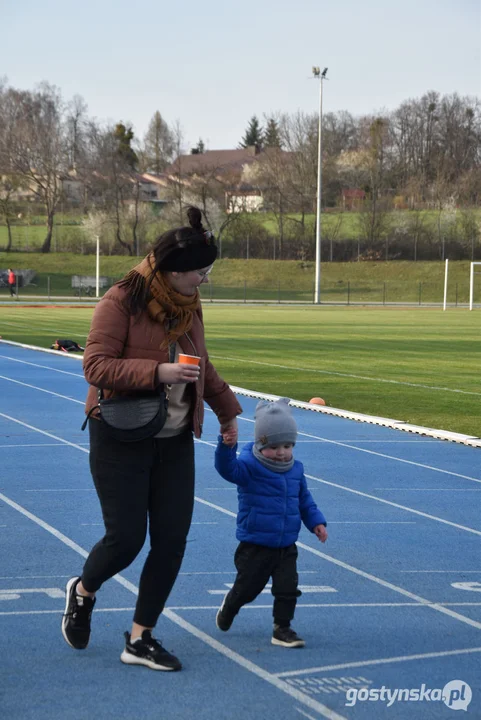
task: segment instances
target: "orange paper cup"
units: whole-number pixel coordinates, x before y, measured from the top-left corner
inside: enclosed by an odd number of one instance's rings
[[[179,363],[188,364],[192,365],[199,366],[201,357],[195,356],[180,353],[178,357],[178,359]]]

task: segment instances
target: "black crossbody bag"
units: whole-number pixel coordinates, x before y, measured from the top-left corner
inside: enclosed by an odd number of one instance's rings
[[[102,389],[98,389],[98,404],[89,411],[81,429],[85,430],[90,416],[96,409],[100,411],[99,415],[100,421],[110,437],[121,442],[136,442],[155,436],[163,427],[167,418],[169,397],[171,385],[163,385],[161,390],[138,393],[134,396],[104,399]],[[175,362],[175,342],[169,348],[169,362]]]

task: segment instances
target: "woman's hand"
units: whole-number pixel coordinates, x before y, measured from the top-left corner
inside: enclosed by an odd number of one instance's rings
[[[157,366],[157,379],[158,383],[169,384],[167,385],[194,382],[198,380],[200,372],[200,367],[183,363],[162,363]]]
[[[238,434],[238,429],[237,418],[234,418],[226,423],[221,424],[220,429],[220,434],[222,435],[224,444],[230,447],[234,447],[237,442]]]

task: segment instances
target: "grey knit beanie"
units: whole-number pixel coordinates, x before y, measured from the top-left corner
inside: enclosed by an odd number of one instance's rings
[[[263,449],[271,445],[285,443],[296,443],[297,435],[297,427],[289,406],[289,398],[282,398],[275,402],[261,401],[257,404],[255,412],[255,447],[259,450]]]

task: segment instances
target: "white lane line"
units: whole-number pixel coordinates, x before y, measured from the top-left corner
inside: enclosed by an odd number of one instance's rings
[[[298,712],[309,720],[317,720],[311,715],[310,715],[301,709],[299,708],[295,708],[297,712]]]
[[[63,399],[69,400],[78,404],[85,405],[85,401],[78,400],[74,398],[61,394],[48,390],[23,382],[1,375],[0,374],[0,379],[10,382],[32,389]]]
[[[470,480],[481,484],[481,479],[447,470],[433,466],[382,453],[336,441],[333,441],[323,438],[324,442],[344,447],[364,453],[382,458],[391,460],[405,464],[429,470],[435,472],[453,477]]]
[[[298,702],[314,710],[329,720],[346,720],[346,718],[333,711],[325,705],[313,699],[301,691],[292,687],[288,683],[281,680],[257,665],[227,647],[182,618],[174,612],[164,608],[163,615],[182,628],[218,652],[242,667],[293,698]],[[0,492],[0,500],[1,500],[38,525],[83,557],[88,557],[88,552],[62,533],[27,510]],[[138,595],[138,587],[118,574],[112,578],[136,596]]]
[[[351,572],[382,586],[410,598],[439,612],[447,615],[477,629],[481,629],[481,623],[446,608],[423,597],[411,592],[371,574],[330,556],[301,542],[297,542],[298,546],[309,552]],[[222,513],[237,518],[235,513],[215,504],[196,497],[197,502],[204,504]]]
[[[357,568],[349,564],[328,555],[303,543],[297,543],[298,546],[326,560],[331,563],[347,570],[359,576],[369,580],[381,586],[394,591],[404,596],[423,604],[427,604],[430,608],[448,616],[458,620],[474,628],[481,630],[481,622],[476,621],[446,608],[437,603],[434,603],[421,596],[406,590],[403,588]]]
[[[329,525],[336,524],[352,524],[356,525],[365,524],[382,524],[380,525],[391,524],[401,525],[410,524],[416,524],[416,521],[335,521],[329,520]]]
[[[359,379],[367,381],[399,385],[420,388],[430,390],[456,393],[477,396],[481,396],[481,392],[475,392],[437,386],[433,386],[388,379],[331,371],[318,369],[289,366],[267,362],[258,361],[254,360],[221,356],[210,354],[210,358],[233,361],[237,363],[242,363],[259,365],[299,372],[329,375]]]
[[[70,578],[72,575],[46,575],[48,576],[42,575],[30,575],[26,576],[0,576],[0,580],[9,580],[24,579],[28,580],[37,579],[49,579],[66,578]]]
[[[388,505],[425,518],[429,519],[481,536],[481,531],[449,521],[439,517],[425,513],[403,505],[357,490],[350,488],[346,486],[319,478],[306,473],[305,477],[323,484],[340,489],[365,498],[374,500],[377,502]],[[216,444],[198,439],[197,443],[216,448]]]
[[[55,372],[80,378],[84,380],[84,376],[83,373],[77,373],[61,370],[57,368],[52,367],[37,363],[30,362],[22,360],[10,356],[4,355],[0,356],[11,361],[43,369],[47,369]]]
[[[296,607],[319,609],[320,608],[338,608],[389,607],[411,607],[425,607],[415,603],[374,603],[368,604],[344,603],[336,604],[318,603],[304,604],[298,603]],[[1,611],[0,616],[9,615],[57,614],[63,614],[63,607],[56,610],[7,611]],[[198,606],[167,606],[167,610],[178,611],[213,611],[218,610],[219,604],[214,605]],[[272,603],[265,605],[248,605],[243,608],[243,611],[261,610],[272,611]],[[124,608],[99,608],[98,611],[103,612],[119,612],[134,611],[135,607],[126,607]],[[462,605],[479,606],[481,603],[462,603]]]
[[[481,652],[481,647],[476,647],[464,649],[454,650],[391,657],[333,665],[329,665],[302,669],[304,670],[288,671],[278,673],[276,677],[293,677],[303,675],[342,669],[362,667],[385,664],[405,662],[415,660],[454,656],[459,655],[472,654]]]
[[[362,497],[374,500],[380,503],[388,505],[408,512],[422,517],[436,521],[455,528],[481,536],[481,531],[467,526],[461,525],[427,513],[422,512],[406,506],[360,491],[310,475],[306,474],[306,477],[317,482],[343,490]]]
[[[300,436],[312,438],[316,440],[357,451],[363,453],[417,467],[448,475],[454,477],[470,480],[474,482],[481,483],[481,479],[447,470],[426,464],[413,461],[360,447],[344,442],[337,441],[314,435],[302,432],[297,434]],[[237,420],[242,420],[251,423],[255,423],[252,419],[239,416]]]
[[[167,609],[163,613],[181,627],[226,657],[285,693],[311,709],[316,711],[324,717],[334,720],[345,720],[345,718],[321,703],[295,688],[288,683],[282,680],[234,651],[231,650],[181,617],[171,610]]]
[[[55,435],[12,417],[4,413],[0,413],[0,417],[3,417],[8,420],[15,423],[27,428],[58,441],[64,444],[77,449],[83,452],[88,454],[89,450],[86,448],[82,447],[78,444],[68,441]]]
[[[422,604],[415,602],[383,603],[312,603],[298,602],[295,608],[370,608],[374,607],[387,608],[402,608],[406,607],[423,609],[427,608],[431,605],[440,605],[448,607],[481,607],[481,602],[467,602],[447,603],[437,602]],[[213,610],[218,609],[219,604],[214,605],[190,606],[167,606],[172,610]],[[272,611],[272,603],[264,605],[264,604],[253,604],[245,605],[241,610],[259,610],[259,609]],[[225,590],[221,593],[225,596]]]
[[[337,559],[299,542],[297,547],[301,547],[307,551],[332,563],[362,577],[417,601],[423,604],[429,604],[429,607],[460,621],[477,629],[481,629],[481,623],[436,604],[432,604],[429,600],[404,589]],[[82,452],[88,452],[86,449],[22,422],[0,412],[0,415],[55,439],[62,441],[78,449]],[[235,513],[215,504],[204,500],[195,496],[196,501],[210,507],[231,517],[237,518]],[[214,443],[208,443],[200,440],[198,444],[204,444],[210,446]],[[114,576],[120,582],[128,582],[118,576]],[[76,545],[81,554],[86,552],[83,549]],[[470,529],[470,531],[481,535],[481,532]],[[8,499],[0,492],[0,498]],[[418,514],[425,515],[417,511],[412,511]],[[452,525],[448,521],[440,521]],[[363,494],[358,491],[353,491],[361,495]],[[130,582],[129,587],[135,587]],[[67,540],[66,536],[61,536]]]
[[[404,492],[407,491],[424,491],[447,492],[481,492],[481,488],[430,488],[408,487],[375,487],[374,490],[399,490]]]
[[[474,482],[481,483],[481,479],[457,473],[432,466],[412,461],[359,447],[345,442],[341,442],[305,433],[299,433],[299,436],[308,437],[321,442],[337,445],[368,454],[425,469],[459,478],[470,480]],[[33,385],[28,385],[4,376],[0,376],[0,378],[23,385],[30,388],[54,395],[79,404],[85,404],[83,401],[55,393]],[[252,419],[239,416],[238,420],[242,420],[251,423],[255,423]],[[216,444],[200,440],[196,442],[211,445],[215,448]],[[212,412],[209,408],[205,408],[209,411]]]
[[[25,448],[30,447],[34,448],[51,447],[67,447],[62,443],[30,443],[26,444],[0,444],[0,449],[9,448]]]
[[[458,574],[475,573],[481,573],[481,570],[467,570],[458,569],[454,570],[402,570],[398,572],[405,573],[454,573]]]
[[[434,438],[430,439],[422,439],[414,436],[399,440],[391,440],[381,439],[371,440],[359,439],[350,441],[344,439],[341,441],[345,443],[376,444],[386,445],[393,444],[428,444],[432,445],[435,444],[444,445],[446,441]],[[311,443],[314,444],[323,442],[323,440],[315,441],[317,440],[301,440],[296,442],[296,444],[301,443],[307,444]],[[338,442],[332,438],[331,438],[334,442]]]
[[[34,615],[57,614],[62,615],[64,611],[63,607],[56,610],[43,610],[21,611],[4,611],[0,612],[0,616]],[[96,613],[99,612],[133,612],[135,609],[135,607],[127,607],[123,608],[100,608],[96,609]]]

